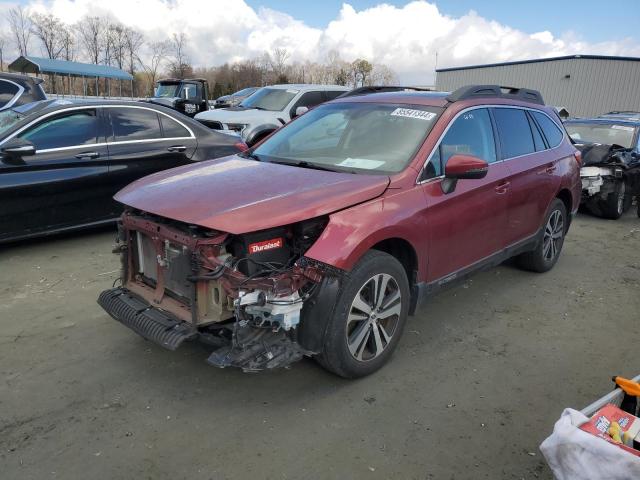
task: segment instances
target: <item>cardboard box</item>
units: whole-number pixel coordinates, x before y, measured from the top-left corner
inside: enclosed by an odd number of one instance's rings
[[[632,454],[640,457],[640,451],[632,447],[635,442],[640,442],[640,419],[630,414],[611,404],[606,405],[593,415],[589,421],[580,426],[580,429],[599,437],[627,451]],[[616,429],[619,433],[621,443],[614,439]],[[617,422],[617,426],[613,424]]]

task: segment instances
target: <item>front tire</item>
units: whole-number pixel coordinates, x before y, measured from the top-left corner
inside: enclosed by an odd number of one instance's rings
[[[406,273],[400,262],[391,255],[375,250],[366,253],[350,273],[345,276],[333,315],[328,324],[323,343],[323,351],[316,359],[326,369],[345,378],[356,378],[368,375],[378,370],[389,360],[398,343],[408,315],[410,290]]]
[[[627,205],[626,198],[626,184],[624,180],[617,182],[615,186],[614,191],[608,194],[606,200],[602,201],[601,209],[603,217],[611,219],[619,219],[624,212]]]
[[[523,269],[540,273],[548,271],[554,266],[558,259],[563,245],[566,228],[568,224],[566,207],[560,199],[556,198],[552,203],[551,207],[545,219],[544,227],[540,235],[540,238],[535,249],[524,253],[517,257],[517,264]]]

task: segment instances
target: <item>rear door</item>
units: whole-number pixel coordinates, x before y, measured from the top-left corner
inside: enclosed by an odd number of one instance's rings
[[[5,159],[0,166],[0,203],[2,207],[0,218],[0,236],[15,236],[99,221],[108,218],[108,210],[105,206],[113,192],[108,183],[108,154],[102,131],[101,111],[97,108],[76,108],[52,114],[25,129],[16,136],[32,142],[36,148],[36,155],[25,157],[21,161],[8,163]]]
[[[507,240],[509,245],[517,243],[536,234],[542,223],[547,209],[559,185],[559,179],[554,175],[557,159],[542,135],[541,129],[531,115],[539,115],[530,110],[514,107],[495,107],[493,111],[500,140],[502,159],[509,167],[511,193],[508,219]],[[539,114],[548,119],[545,114]]]
[[[105,109],[109,127],[108,143],[109,157],[109,172],[111,180],[115,184],[114,193],[130,183],[149,174],[189,163],[197,147],[197,142],[193,133],[186,124],[166,114],[147,107],[131,106],[111,106]],[[121,207],[113,200],[110,205],[111,211],[117,214]]]
[[[509,191],[507,178],[509,173],[505,165],[498,161],[493,122],[487,108],[474,108],[461,112],[451,124],[430,157],[425,171],[427,177],[423,184],[427,205],[425,221],[428,225],[429,245],[429,280],[444,283],[454,278],[460,272],[504,248],[504,231],[507,225],[507,215]],[[443,193],[441,184],[448,159],[456,153],[473,155],[490,163],[486,178],[475,180],[459,180],[454,191],[448,194]]]

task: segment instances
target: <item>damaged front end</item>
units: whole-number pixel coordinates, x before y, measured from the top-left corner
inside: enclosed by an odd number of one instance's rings
[[[131,210],[124,213],[119,224],[118,243],[114,252],[120,254],[122,263],[121,286],[101,292],[98,302],[112,317],[147,339],[167,349],[174,350],[187,340],[200,340],[216,348],[207,360],[210,364],[220,367],[235,366],[247,371],[256,371],[286,366],[308,355],[317,354],[320,343],[316,337],[299,342],[299,334],[305,317],[316,317],[317,296],[327,283],[336,284],[341,271],[303,256],[320,235],[327,223],[326,217],[312,219],[289,226],[239,235],[213,231]]]

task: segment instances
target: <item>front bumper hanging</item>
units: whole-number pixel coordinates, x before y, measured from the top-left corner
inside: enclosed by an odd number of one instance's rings
[[[123,288],[114,288],[102,292],[98,299],[98,304],[113,318],[131,329],[146,339],[168,350],[175,350],[186,340],[194,339],[199,334],[189,324],[176,318],[169,314],[153,307],[147,302],[136,295]]]

